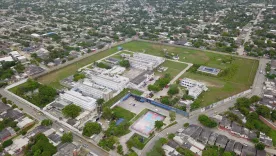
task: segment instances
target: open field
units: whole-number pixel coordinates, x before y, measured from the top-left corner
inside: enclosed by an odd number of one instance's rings
[[[162,64],[159,66],[168,67],[168,69],[167,70],[163,72],[158,72],[156,69],[155,74],[158,75],[162,75],[166,73],[170,74],[173,78],[174,77],[187,67],[189,65],[182,63],[176,62],[168,60],[167,60]]]
[[[134,41],[122,45],[123,49],[138,52],[145,52],[145,53],[157,56],[164,56],[164,50],[169,53],[178,54],[180,61],[208,66],[224,70],[229,68],[234,65],[236,69],[228,78],[210,76],[202,74],[187,72],[180,77],[187,77],[201,81],[206,83],[209,87],[209,91],[203,94],[199,99],[202,106],[208,105],[212,103],[230,96],[250,88],[254,80],[255,75],[258,68],[259,61],[255,60],[226,55],[215,53],[207,52],[199,50],[191,49],[183,47],[175,47],[163,45],[159,45],[146,42],[138,41]],[[101,52],[94,55],[86,58],[74,64],[61,69],[39,78],[38,81],[42,83],[47,84],[56,88],[61,88],[59,81],[73,74],[81,67],[98,60],[111,54],[117,51],[117,46],[106,51]],[[170,68],[164,73],[170,72],[173,77],[187,66],[184,64],[176,63],[168,60],[161,66],[166,66]]]

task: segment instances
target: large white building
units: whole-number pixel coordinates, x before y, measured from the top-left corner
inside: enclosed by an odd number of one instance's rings
[[[84,79],[83,81],[76,84],[75,87],[77,89],[82,92],[82,94],[86,96],[90,96],[96,99],[101,99],[101,98],[107,101],[113,97],[113,92],[112,90],[102,86],[98,85],[94,83],[88,79]]]
[[[84,96],[80,93],[76,91],[72,90],[67,90],[69,91],[65,91],[65,92],[60,94],[60,96],[61,100],[62,100],[68,103],[68,104],[72,104],[71,103],[79,106],[83,108],[84,109],[91,111],[95,110],[96,108],[96,99],[86,96]],[[61,103],[64,104],[66,103]]]
[[[105,74],[104,73],[98,74],[90,70],[86,70],[85,72],[88,78],[94,83],[107,88],[113,90],[117,91],[121,91],[125,88],[126,88],[129,82],[129,78],[125,77],[119,75]]]
[[[207,91],[208,89],[205,84],[192,79],[187,78],[183,78],[180,83],[181,86],[183,86],[188,89],[188,95],[194,98],[194,99],[198,99],[197,98],[203,91]]]
[[[185,88],[189,89],[193,87],[197,86],[201,88],[205,91],[209,90],[208,89],[205,84],[192,79],[187,78],[183,78],[180,83],[180,85],[185,87]]]
[[[144,70],[152,70],[164,62],[165,60],[164,58],[151,55],[142,53],[134,53],[132,57],[126,57],[127,60],[128,58],[131,67]]]

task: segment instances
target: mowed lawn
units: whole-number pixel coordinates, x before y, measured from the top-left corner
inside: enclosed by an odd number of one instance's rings
[[[176,62],[168,60],[167,60],[162,64],[160,66],[169,68],[167,70],[163,72],[158,72],[156,69],[155,73],[156,75],[160,75],[160,76],[166,73],[170,74],[173,77],[177,76],[181,71],[185,69],[188,65],[183,63]]]
[[[114,47],[110,49],[93,55],[83,59],[73,64],[72,64],[60,69],[48,74],[38,78],[38,81],[41,83],[46,84],[58,89],[62,87],[59,82],[61,80],[69,76],[74,74],[78,69],[86,65],[96,61],[107,56],[112,54],[113,53],[118,51],[117,48],[118,47]]]

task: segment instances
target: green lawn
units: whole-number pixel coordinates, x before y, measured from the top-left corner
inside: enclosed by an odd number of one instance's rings
[[[173,77],[175,77],[177,75],[188,66],[187,64],[176,62],[168,60],[166,60],[163,64],[159,65],[163,67],[168,67],[168,69],[167,70],[163,72],[158,72],[156,69],[155,74],[158,75],[163,75],[164,73],[168,73]]]
[[[116,117],[117,118],[123,118],[128,121],[130,121],[136,114],[129,111],[121,107],[116,106],[116,108],[115,106],[112,110],[114,114]]]
[[[126,143],[128,147],[134,147],[138,149],[142,150],[144,147],[152,137],[148,138],[142,136],[136,133],[131,136],[131,137]]]

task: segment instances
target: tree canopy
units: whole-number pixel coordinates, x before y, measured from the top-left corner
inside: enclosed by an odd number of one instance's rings
[[[164,125],[163,121],[157,121],[159,120],[155,121],[155,128],[158,129],[162,129],[160,128]]]
[[[198,119],[202,125],[207,126],[205,127],[213,128],[217,126],[217,123],[213,120],[208,117],[209,116],[203,115],[199,115]]]
[[[102,128],[100,124],[95,122],[89,122],[85,124],[82,134],[85,136],[90,137],[94,134],[99,134],[101,132]]]
[[[52,120],[48,119],[44,119],[43,121],[42,119],[41,125],[44,126],[51,126],[53,124]]]
[[[67,132],[69,133],[64,133],[62,137],[61,136],[61,141],[64,143],[68,142],[72,142],[73,140],[73,136],[72,132]]]
[[[71,104],[66,106],[62,109],[63,116],[64,115],[66,117],[76,118],[80,113],[81,111],[81,107],[78,106],[73,104]]]

